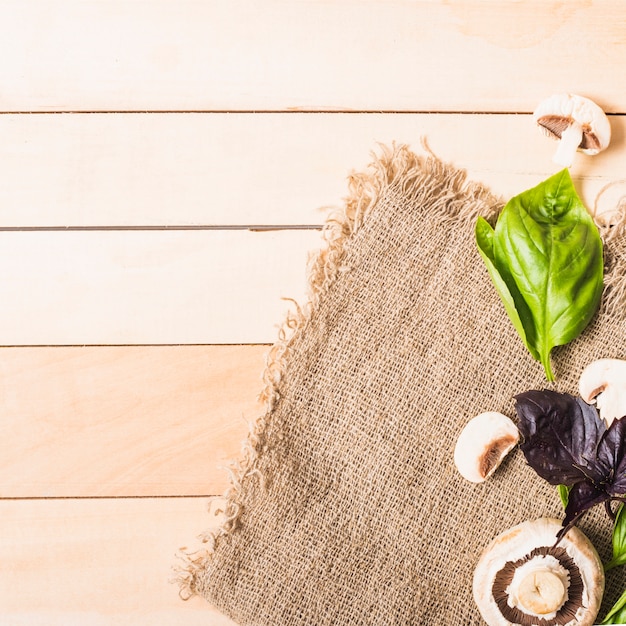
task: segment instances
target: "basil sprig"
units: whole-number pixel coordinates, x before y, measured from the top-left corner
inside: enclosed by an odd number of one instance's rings
[[[626,618],[626,590],[614,605],[601,623],[603,625],[613,624],[618,625],[623,625]]]
[[[542,364],[549,382],[554,380],[550,362],[550,352],[554,347],[567,344],[578,336],[591,320],[599,305],[603,284],[603,259],[601,238],[595,224],[576,192],[568,170],[564,169],[538,185],[511,199],[503,209],[494,228],[483,218],[478,219],[475,232],[477,245],[495,287],[515,328],[532,356]]]
[[[626,509],[624,505],[620,504],[617,511],[612,537],[613,551],[612,559],[604,565],[605,572],[618,566],[626,564]],[[626,620],[626,590],[616,602],[607,614],[601,624],[624,624]]]
[[[612,540],[613,554],[611,560],[605,564],[605,572],[616,567],[626,564],[626,510],[623,504],[620,504],[617,510],[613,529]]]

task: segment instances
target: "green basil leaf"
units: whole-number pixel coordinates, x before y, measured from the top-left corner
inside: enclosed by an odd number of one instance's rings
[[[622,595],[617,601],[601,623],[602,625],[611,624],[622,624],[626,623],[626,590]]]
[[[619,508],[618,508],[613,530],[612,540],[613,548],[613,554],[611,559],[605,566],[605,572],[615,567],[626,564],[626,515],[624,505],[620,504]]]
[[[550,363],[550,353],[554,347],[568,343],[577,337],[588,324],[599,306],[603,285],[603,265],[602,244],[597,228],[576,192],[568,170],[564,169],[533,188],[511,199],[502,210],[492,235],[487,235],[484,225],[480,226],[479,248],[483,257],[489,258],[488,269],[498,292],[502,296],[502,284],[506,285],[510,299],[504,303],[511,318],[510,308],[515,308],[518,321],[512,321],[530,352],[544,367],[548,380],[554,380]],[[494,267],[498,274],[498,282],[492,278]]]
[[[557,486],[558,493],[562,503],[565,510],[568,504],[571,487],[561,484]]]
[[[479,217],[476,224],[475,231],[476,241],[479,252],[486,266],[491,279],[504,305],[506,311],[515,329],[534,358],[538,360],[540,356],[536,352],[533,345],[527,340],[526,335],[525,326],[518,311],[517,305],[510,290],[516,290],[515,284],[511,282],[511,289],[505,280],[496,264],[494,249],[494,231],[490,224],[483,218]]]

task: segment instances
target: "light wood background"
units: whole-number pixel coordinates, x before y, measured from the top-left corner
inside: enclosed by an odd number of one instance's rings
[[[340,206],[350,171],[366,168],[379,144],[408,143],[417,151],[424,136],[435,153],[463,168],[507,199],[559,169],[550,161],[555,145],[537,130],[530,115],[541,98],[567,91],[588,95],[612,115],[613,145],[598,157],[578,156],[571,173],[590,210],[604,184],[616,183],[601,199],[609,211],[626,191],[626,103],[626,4],[619,1],[456,1],[152,0],[0,0],[0,493],[0,623],[11,625],[232,625],[201,599],[183,602],[169,580],[179,547],[194,547],[195,537],[209,525],[208,496],[221,493],[229,483],[225,465],[238,454],[250,421],[258,414],[264,356],[293,298],[306,298],[306,256],[318,247],[326,206]]]

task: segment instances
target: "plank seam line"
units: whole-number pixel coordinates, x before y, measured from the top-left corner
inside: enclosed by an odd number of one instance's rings
[[[100,343],[60,344],[0,344],[0,349],[17,348],[21,349],[31,348],[35,349],[46,348],[129,348],[152,347],[158,348],[165,347],[231,347],[264,346],[269,347],[273,344],[264,342],[256,343],[236,343],[231,342],[227,343],[129,343]]]
[[[99,226],[93,225],[59,226],[0,226],[0,232],[95,232],[117,231],[242,231],[263,232],[276,231],[292,231],[313,230],[317,231],[323,228],[322,224],[294,224],[278,225],[274,224],[262,225],[244,225],[229,224],[225,225],[103,225]]]
[[[424,115],[444,114],[455,115],[532,115],[532,111],[509,111],[503,110],[495,111],[455,110],[406,109],[339,109],[309,108],[305,109],[293,108],[283,109],[155,109],[151,110],[133,109],[105,110],[30,110],[0,110],[0,115],[83,115],[140,114],[272,114],[289,114],[364,115],[388,114],[411,115],[417,114]],[[617,112],[606,114],[622,114]]]
[[[214,495],[178,495],[132,495],[110,496],[0,496],[0,501],[36,501],[59,500],[96,500],[141,499],[197,499],[219,497]]]
[[[101,110],[36,110],[28,111],[16,110],[0,111],[0,115],[132,115],[165,115],[198,114],[233,115],[237,114],[248,115],[264,115],[286,114],[297,115],[301,114],[308,115],[424,115],[495,116],[532,116],[534,111],[513,111],[499,110],[495,111],[457,110],[403,109],[398,110],[390,109],[368,109],[364,110],[346,109],[306,109],[288,108],[286,109],[182,109],[144,110],[139,109]],[[607,116],[625,116],[626,111],[605,111]]]

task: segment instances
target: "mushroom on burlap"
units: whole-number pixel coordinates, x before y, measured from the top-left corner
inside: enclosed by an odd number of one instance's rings
[[[599,557],[593,545],[579,529],[574,527],[556,544],[556,536],[561,527],[559,519],[541,518],[522,523],[502,533],[491,542],[480,557],[474,576],[473,587],[474,598],[482,616],[489,626],[531,625],[554,626],[584,626],[593,624],[600,606],[604,590],[604,571]]]
[[[469,481],[477,483],[484,482],[493,474],[508,453],[517,445],[520,436],[517,428],[510,418],[498,412],[490,411],[479,414],[473,418],[465,425],[458,438],[454,452],[454,461],[460,474]]]
[[[614,419],[619,419],[626,416],[626,360],[605,358],[597,360],[589,364],[583,371],[579,380],[579,392],[583,400],[590,404],[595,402],[601,418],[605,420],[607,427],[611,425]]]

